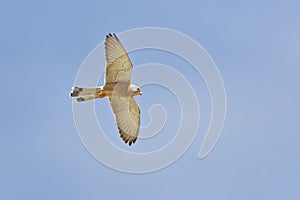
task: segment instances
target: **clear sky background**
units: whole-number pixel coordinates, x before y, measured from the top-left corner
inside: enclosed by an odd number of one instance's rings
[[[0,47],[1,83],[0,170],[0,199],[173,199],[280,199],[300,199],[300,92],[300,1],[184,1],[176,3],[172,1],[48,1],[12,1],[0,1]],[[203,160],[199,160],[197,154],[204,135],[200,132],[189,150],[179,160],[169,167],[154,173],[135,175],[117,172],[101,164],[88,153],[80,142],[73,120],[71,101],[68,95],[80,65],[88,53],[99,43],[103,41],[105,34],[112,32],[116,33],[130,29],[145,26],[156,26],[174,29],[184,33],[198,41],[209,53],[219,68],[225,84],[228,102],[226,123],[220,140],[210,155]],[[132,55],[134,64],[141,64],[148,60],[143,52]],[[107,120],[111,130],[116,130],[111,113]],[[180,71],[178,63],[165,57],[168,63]],[[144,110],[150,102],[140,99],[141,106]],[[163,97],[168,98],[168,94],[158,88]],[[98,103],[108,106],[104,109],[109,109],[107,100]],[[187,78],[193,79],[193,74],[186,73]],[[171,133],[173,120],[166,128],[170,128]],[[115,141],[120,143],[117,132]],[[142,142],[137,142],[140,150]]]

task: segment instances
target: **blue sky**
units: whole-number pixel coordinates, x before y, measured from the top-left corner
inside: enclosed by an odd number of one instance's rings
[[[107,198],[144,199],[292,199],[300,199],[300,140],[299,131],[300,85],[299,81],[300,51],[300,3],[296,1],[195,1],[176,3],[172,1],[131,2],[121,1],[51,1],[1,1],[0,6],[1,38],[0,36],[1,93],[0,159],[0,199],[103,199]],[[130,29],[145,26],[155,26],[169,28],[185,33],[200,43],[209,53],[217,65],[223,78],[227,95],[227,118],[222,135],[217,145],[208,157],[200,161],[197,156],[203,137],[200,132],[191,147],[179,160],[169,167],[154,173],[135,175],[117,172],[101,164],[88,153],[80,142],[73,120],[71,101],[68,94],[80,65],[89,52],[104,39],[105,34],[109,32],[116,33]],[[141,64],[149,59],[141,52],[132,55],[134,64]],[[193,74],[186,73],[187,78],[193,79]],[[166,57],[168,64],[176,63]],[[98,105],[104,104],[108,107],[108,103],[104,101]],[[110,130],[115,130],[114,123]],[[204,113],[207,106],[203,105]],[[147,106],[152,101],[146,101]]]

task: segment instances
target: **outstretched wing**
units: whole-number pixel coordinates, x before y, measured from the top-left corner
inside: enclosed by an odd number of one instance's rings
[[[109,34],[107,35],[106,36],[105,46],[106,60],[106,68],[105,83],[114,83],[119,81],[122,82],[130,82],[130,78],[132,69],[132,64],[128,55],[126,51],[119,40],[115,34]]]
[[[123,139],[125,143],[128,143],[130,145],[136,142],[139,131],[140,125],[140,110],[138,105],[134,99],[133,97],[132,97],[113,96],[109,98],[111,105],[118,127],[121,138]]]

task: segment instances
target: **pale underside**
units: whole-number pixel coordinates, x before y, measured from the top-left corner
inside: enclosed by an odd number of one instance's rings
[[[109,96],[109,100],[115,117],[120,135],[123,140],[130,145],[136,141],[139,132],[140,122],[140,110],[136,102],[130,93],[126,92],[130,83],[130,78],[132,69],[132,65],[127,53],[117,37],[110,34],[106,36],[105,46],[106,58],[106,69],[104,91]]]

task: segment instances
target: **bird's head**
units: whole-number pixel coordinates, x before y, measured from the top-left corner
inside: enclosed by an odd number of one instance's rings
[[[142,90],[139,88],[137,88],[136,91],[137,95],[142,95]]]
[[[142,95],[142,90],[137,86],[132,84],[129,86],[129,90],[133,93],[133,96],[140,95]]]

